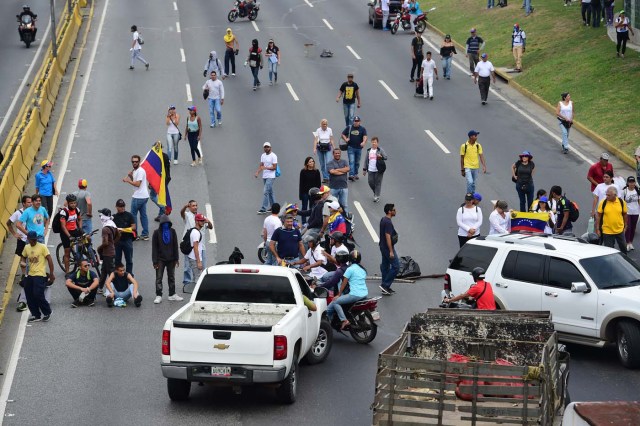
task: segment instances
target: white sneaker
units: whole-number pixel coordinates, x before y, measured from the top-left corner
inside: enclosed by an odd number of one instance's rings
[[[156,296],[154,300],[154,304],[160,304],[162,301],[162,296]]]
[[[632,243],[629,243],[627,249],[630,250],[634,250],[634,247]]]
[[[178,163],[178,160],[174,160],[173,163],[175,165],[179,164]]]
[[[185,299],[177,294],[175,294],[173,295],[168,297],[168,300],[173,301],[182,301]]]

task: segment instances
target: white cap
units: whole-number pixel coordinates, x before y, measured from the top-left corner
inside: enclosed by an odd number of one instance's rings
[[[329,203],[327,203],[327,206],[331,209],[335,210],[339,210],[340,209],[340,205],[338,201],[333,201]]]
[[[264,142],[263,147],[271,147],[271,146],[270,142]]]

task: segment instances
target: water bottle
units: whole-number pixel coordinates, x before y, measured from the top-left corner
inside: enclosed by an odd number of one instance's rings
[[[588,221],[587,232],[588,233],[594,233],[595,226],[595,222],[594,217],[590,217]]]
[[[86,294],[83,290],[80,295],[78,299],[80,303],[84,303],[83,302],[86,296]]]

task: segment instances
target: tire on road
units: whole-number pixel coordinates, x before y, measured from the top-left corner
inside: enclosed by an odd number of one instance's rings
[[[368,333],[360,333],[353,328],[355,327],[350,327],[349,330],[352,337],[357,343],[363,344],[367,344],[373,341],[377,334],[377,325],[374,321],[372,316],[368,311],[364,311],[354,318],[354,319],[365,322],[369,325],[370,329]]]
[[[170,399],[174,401],[184,401],[188,399],[190,394],[191,382],[185,380],[169,378],[167,380],[167,388]]]
[[[426,28],[426,23],[425,21],[421,21],[415,26],[415,30],[422,33]]]
[[[291,368],[288,375],[285,379],[276,390],[276,394],[277,398],[281,403],[286,404],[291,404],[295,402],[297,397],[297,383],[298,357],[296,353],[293,358]]]
[[[333,332],[330,324],[327,319],[322,319],[320,325],[319,332],[316,340],[306,355],[304,359],[308,364],[312,365],[322,363],[328,356],[332,348],[333,336]]]
[[[238,16],[238,13],[232,10],[232,11],[229,12],[227,17],[229,22],[235,22]]]
[[[616,336],[617,350],[620,361],[626,368],[640,368],[640,324],[632,321],[620,321],[617,326]]]

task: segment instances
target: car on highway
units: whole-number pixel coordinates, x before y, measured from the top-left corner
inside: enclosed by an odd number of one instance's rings
[[[368,16],[369,24],[373,26],[373,28],[382,28],[382,17],[381,0],[373,0],[368,2],[369,12]],[[390,0],[389,5],[390,12],[389,10],[388,26],[390,27],[394,21],[397,13],[401,10],[403,2],[399,0]]]
[[[581,239],[567,236],[519,233],[474,238],[467,242],[451,261],[445,276],[445,287],[450,286],[454,294],[463,294],[472,283],[471,269],[482,266],[486,271],[486,280],[492,284],[497,308],[509,310],[550,311],[555,328],[558,332],[560,340],[571,343],[599,347],[611,343],[616,344],[619,361],[627,368],[640,368],[640,267],[633,261],[613,248],[590,244]]]
[[[326,289],[311,290],[302,275],[294,269],[261,265],[229,265],[209,266],[200,277],[189,302],[170,317],[165,323],[162,334],[162,374],[167,379],[168,395],[173,400],[187,400],[192,382],[210,382],[233,387],[240,392],[241,386],[257,384],[277,384],[276,395],[282,403],[292,403],[296,401],[298,381],[298,362],[304,358],[309,365],[324,362],[331,349],[333,336],[326,314]],[[316,311],[307,307],[310,299],[315,303]]]

